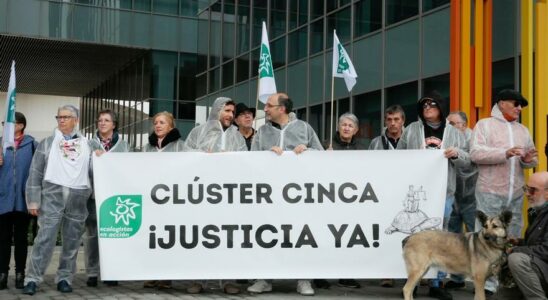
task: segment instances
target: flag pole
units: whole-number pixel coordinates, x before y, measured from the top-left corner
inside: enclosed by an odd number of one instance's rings
[[[330,115],[331,113],[330,120],[331,118],[330,125],[330,139],[329,148],[332,149],[333,149],[332,145],[333,139],[333,122],[334,116],[333,118],[334,112],[334,76],[332,76],[331,85],[331,110]]]
[[[259,98],[260,84],[260,75],[258,72],[257,84],[257,88],[256,99],[255,107],[256,113],[258,109]],[[255,115],[254,124],[254,130],[257,130],[257,113]]]

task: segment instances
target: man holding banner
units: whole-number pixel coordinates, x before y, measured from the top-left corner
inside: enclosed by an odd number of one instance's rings
[[[318,150],[324,150],[316,134],[311,126],[302,120],[298,120],[292,110],[293,105],[292,101],[286,93],[277,93],[269,97],[264,108],[267,120],[266,124],[258,129],[252,143],[251,151],[273,151],[278,155],[282,155],[284,151],[292,151],[299,154],[309,149]],[[272,283],[265,280],[257,280],[254,284],[248,287],[248,292],[255,293],[272,292]],[[314,290],[312,287],[310,280],[298,280],[297,287],[297,292],[303,295],[314,295]]]
[[[457,129],[450,125],[445,123],[445,118],[443,114],[443,98],[436,92],[431,95],[423,97],[417,102],[417,108],[419,119],[411,124],[405,129],[401,138],[397,145],[397,149],[445,149],[444,156],[449,159],[448,167],[447,188],[445,201],[444,222],[444,228],[446,228],[450,217],[456,188],[456,168],[467,167],[470,165],[470,158],[468,152],[468,146],[463,134]],[[438,272],[438,278],[432,280],[429,292],[429,296],[434,298],[446,300],[452,299],[452,295],[445,289],[441,286],[443,280],[447,275],[442,272]]]
[[[213,152],[236,151],[247,151],[247,146],[244,138],[233,124],[234,116],[235,104],[230,98],[224,97],[218,97],[214,103],[207,123],[194,128],[189,135],[185,144],[185,151],[202,151],[210,153]],[[226,281],[223,285],[223,289],[226,294],[236,294],[240,293],[240,288],[234,283]],[[204,287],[202,282],[194,281],[191,286],[187,288],[187,292],[191,294],[197,294],[202,292]]]

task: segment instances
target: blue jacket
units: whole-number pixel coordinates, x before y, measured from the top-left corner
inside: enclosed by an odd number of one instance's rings
[[[30,135],[25,135],[17,150],[14,152],[13,147],[8,148],[3,155],[3,164],[0,168],[0,214],[4,214],[9,212],[16,211],[27,212],[27,208],[25,198],[25,186],[29,175],[29,171],[32,159],[33,153],[37,146],[37,142]]]

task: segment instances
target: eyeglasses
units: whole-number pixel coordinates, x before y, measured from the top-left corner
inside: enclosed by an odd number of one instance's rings
[[[426,101],[423,105],[423,109],[425,109],[429,107],[434,108],[434,107],[438,107],[438,103],[434,101]]]
[[[516,107],[521,106],[521,103],[520,102],[516,100],[511,99],[509,100],[500,100],[503,101],[507,101],[512,102],[513,106]]]
[[[535,187],[531,187],[527,185],[524,185],[523,187],[523,191],[526,193],[530,194],[534,194],[539,190],[541,189]]]
[[[265,107],[269,108],[278,107],[282,105],[272,105],[268,103],[264,105],[266,106]]]
[[[465,122],[457,122],[449,121],[449,124],[453,126],[465,124]]]
[[[66,121],[67,120],[74,118],[74,116],[55,116],[55,118],[57,121],[64,120]]]

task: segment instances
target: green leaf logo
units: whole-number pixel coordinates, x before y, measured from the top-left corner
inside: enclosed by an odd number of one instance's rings
[[[140,228],[142,221],[142,195],[117,195],[104,200],[100,208],[100,219],[99,238],[128,238],[137,233]]]
[[[340,44],[338,44],[339,59],[338,64],[337,73],[341,74],[345,71],[349,69],[349,65],[346,59],[346,57],[344,49],[342,45]]]
[[[273,71],[271,57],[268,47],[264,44],[261,44],[260,62],[259,69],[259,78],[268,77],[273,77]]]

